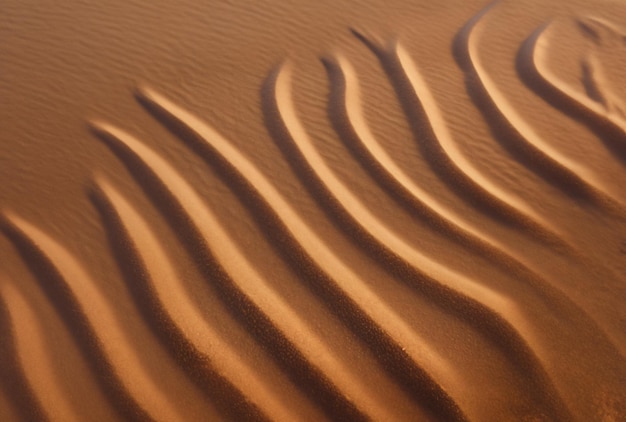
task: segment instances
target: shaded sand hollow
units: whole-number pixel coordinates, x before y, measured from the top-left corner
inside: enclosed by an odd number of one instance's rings
[[[439,1],[375,0],[340,2],[94,1],[34,2],[3,0],[0,13],[0,421],[269,421],[626,421],[626,3],[619,1]]]

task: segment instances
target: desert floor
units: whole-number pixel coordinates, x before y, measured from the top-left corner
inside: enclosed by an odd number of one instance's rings
[[[45,1],[3,0],[0,15],[0,421],[31,421],[259,421],[626,421],[626,25],[626,3],[621,1],[505,0],[495,2],[456,0],[274,1],[161,0]]]

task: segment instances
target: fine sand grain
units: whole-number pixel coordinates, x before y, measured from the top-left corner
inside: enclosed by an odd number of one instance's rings
[[[606,0],[441,1],[281,2],[270,0],[249,4],[213,1],[68,1],[37,4],[6,0],[0,14],[0,118],[0,421],[257,421],[423,421],[626,421],[626,25],[626,3]]]

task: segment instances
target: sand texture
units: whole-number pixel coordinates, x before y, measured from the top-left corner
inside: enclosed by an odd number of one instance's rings
[[[260,2],[128,0],[38,2],[3,0],[0,9],[0,421],[595,421],[626,421],[626,5],[623,1],[503,0],[491,3],[465,0],[265,1]]]

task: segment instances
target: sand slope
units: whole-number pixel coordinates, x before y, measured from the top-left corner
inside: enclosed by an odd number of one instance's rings
[[[271,2],[251,7],[159,2],[146,8],[135,3],[64,6],[47,14],[10,3],[0,29],[8,38],[1,51],[16,60],[1,65],[0,93],[13,101],[0,106],[6,126],[0,147],[0,257],[0,420],[271,420],[626,421],[626,116],[623,66],[626,62],[626,31],[617,24],[626,7],[610,3],[525,2],[411,2],[282,7]],[[60,26],[52,32],[42,28],[43,18]]]

